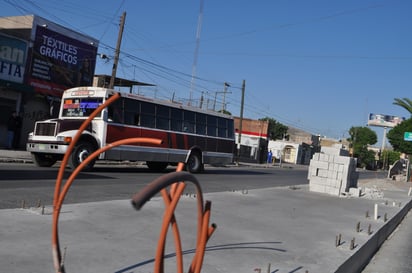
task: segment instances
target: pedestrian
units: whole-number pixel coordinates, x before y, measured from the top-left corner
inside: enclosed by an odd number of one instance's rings
[[[272,164],[272,157],[273,155],[271,150],[269,150],[267,157],[267,165]]]
[[[77,86],[87,86],[91,85],[92,81],[92,74],[90,64],[90,62],[88,58],[85,58],[78,73],[77,84]]]
[[[21,121],[16,111],[13,111],[8,121],[8,139],[7,148],[10,149],[16,148],[18,145],[18,139],[19,131],[21,127]]]

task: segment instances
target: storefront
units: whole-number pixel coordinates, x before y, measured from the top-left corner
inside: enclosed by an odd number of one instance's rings
[[[28,44],[25,40],[5,34],[0,34],[0,147],[7,147],[8,137],[8,128],[7,123],[13,112],[20,114],[21,108],[28,96],[31,96],[34,92],[32,87],[25,84],[24,82],[28,48]],[[21,131],[21,126],[15,131],[15,148],[20,147]]]
[[[35,121],[53,117],[57,117],[58,110],[62,93],[65,89],[77,86],[89,86],[93,84],[93,77],[95,68],[98,44],[97,40],[86,35],[74,31],[34,15],[6,17],[0,18],[0,68],[0,147],[6,147],[7,141],[7,120],[15,110],[22,120],[22,126],[18,133],[18,149],[24,149],[28,133],[32,131]]]

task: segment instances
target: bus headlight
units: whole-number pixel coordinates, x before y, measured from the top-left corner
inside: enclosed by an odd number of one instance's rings
[[[61,142],[70,143],[71,143],[72,139],[72,137],[64,136],[57,136],[57,141]]]

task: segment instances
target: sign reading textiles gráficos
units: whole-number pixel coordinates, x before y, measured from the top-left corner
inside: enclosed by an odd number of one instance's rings
[[[23,83],[25,67],[26,59],[27,48],[27,44],[25,41],[12,37],[1,34],[0,37],[0,79],[18,83]]]
[[[77,55],[78,52],[77,47],[64,41],[59,40],[56,38],[48,36],[43,34],[42,37],[42,44],[39,49],[39,53],[42,55],[60,62],[62,62],[73,65],[77,65],[78,62]]]
[[[28,83],[33,86],[36,92],[59,97],[65,89],[78,86],[91,86],[93,78],[97,51],[97,47],[75,39],[41,26],[37,26],[35,38],[32,51],[32,60],[29,72]]]

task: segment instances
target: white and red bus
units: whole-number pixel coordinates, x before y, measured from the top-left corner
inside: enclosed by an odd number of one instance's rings
[[[125,145],[112,148],[99,156],[98,160],[125,161],[144,161],[150,169],[158,171],[165,169],[169,164],[174,165],[180,162],[184,162],[188,171],[194,173],[202,172],[204,164],[221,165],[233,163],[235,145],[234,122],[231,116],[212,111],[208,111],[167,101],[159,100],[128,93],[120,93],[121,97],[115,101],[95,117],[79,139],[71,155],[68,163],[71,168],[75,168],[89,155],[96,150],[118,140],[134,137],[145,137],[161,139],[163,143],[159,146],[151,146],[147,144]],[[44,167],[50,167],[63,157],[67,150],[71,140],[84,120],[100,105],[118,91],[96,87],[78,87],[66,90],[63,94],[58,118],[35,122],[34,131],[28,136],[27,151],[31,152],[35,164]],[[96,162],[92,162],[83,170],[91,170]]]

